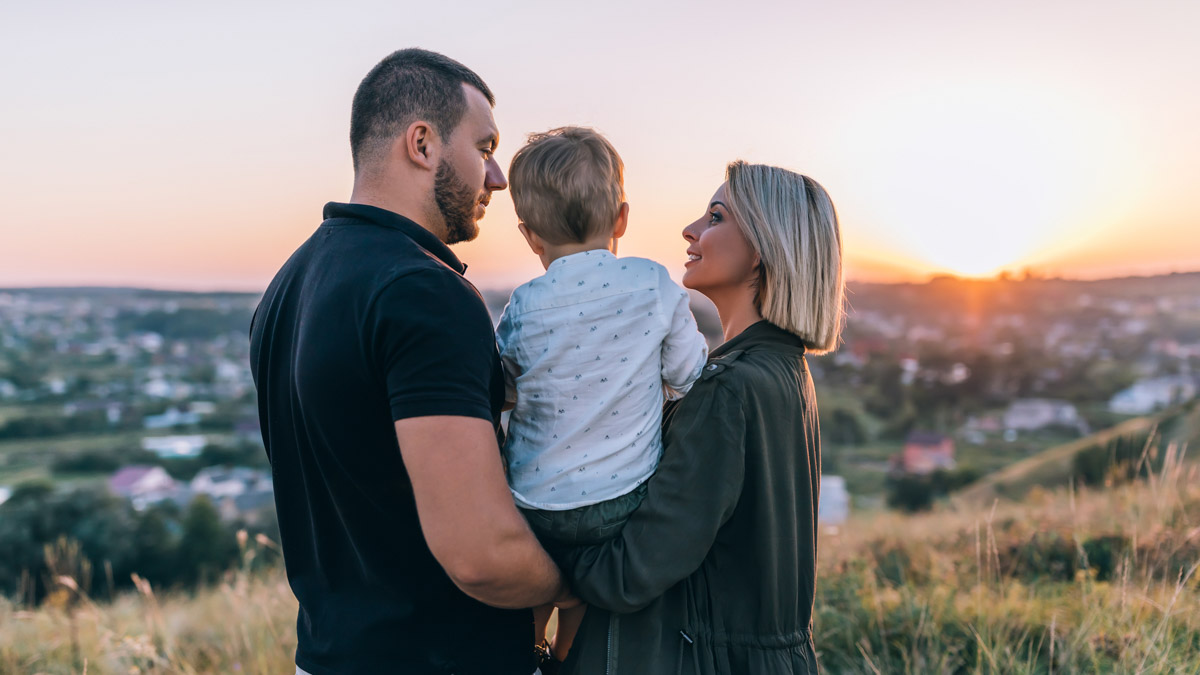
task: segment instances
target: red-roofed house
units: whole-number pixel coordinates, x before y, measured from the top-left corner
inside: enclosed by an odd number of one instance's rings
[[[930,432],[913,431],[907,437],[903,451],[891,458],[892,470],[904,473],[919,474],[927,474],[940,469],[949,470],[955,468],[955,447],[953,439],[942,434]]]

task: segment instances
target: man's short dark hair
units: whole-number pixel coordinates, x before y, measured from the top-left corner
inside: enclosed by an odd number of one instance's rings
[[[464,115],[467,104],[462,85],[467,84],[483,93],[491,106],[495,103],[492,92],[477,74],[462,64],[441,54],[417,48],[397,50],[384,59],[369,72],[360,84],[353,99],[350,134],[353,165],[357,171],[365,159],[385,148],[415,120],[430,121],[443,141],[449,137]]]

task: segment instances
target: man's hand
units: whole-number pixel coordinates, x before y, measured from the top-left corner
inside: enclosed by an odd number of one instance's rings
[[[525,608],[571,598],[557,569],[515,507],[505,476],[492,424],[483,419],[454,416],[432,416],[397,420],[395,427],[401,454],[412,484],[421,525],[429,549],[457,586],[465,593],[482,602],[498,607]]]

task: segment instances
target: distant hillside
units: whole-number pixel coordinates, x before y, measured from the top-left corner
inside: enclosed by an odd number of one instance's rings
[[[74,297],[103,298],[137,297],[161,299],[182,298],[238,298],[257,297],[262,294],[258,292],[230,291],[219,290],[207,291],[170,290],[129,287],[89,286],[46,286],[44,287],[22,287],[0,288],[0,293],[26,295],[45,298]]]
[[[1018,291],[1022,290],[1032,293],[1070,289],[1074,291],[1094,291],[1101,294],[1145,298],[1160,294],[1191,293],[1200,292],[1200,271],[1148,276],[1137,276],[1090,280],[1056,278],[1000,279],[972,279],[949,276],[937,276],[926,282],[904,282],[896,283],[847,281],[852,303],[856,293],[870,294],[879,293],[888,296],[898,293],[902,296],[923,290],[955,288],[968,294],[983,289]],[[142,296],[150,297],[191,296],[223,296],[240,297],[262,295],[258,292],[211,290],[207,291],[169,290],[150,288],[96,285],[98,286],[64,286],[0,287],[0,293],[52,296]],[[480,288],[490,307],[503,308],[512,288],[487,286]]]
[[[988,475],[954,495],[954,502],[973,505],[991,503],[995,498],[1020,499],[1035,487],[1052,488],[1067,485],[1076,473],[1076,455],[1085,450],[1108,447],[1117,442],[1134,442],[1140,445],[1151,431],[1156,433],[1155,447],[1164,448],[1173,443],[1180,447],[1193,446],[1188,456],[1194,462],[1200,454],[1200,408],[1194,404],[1183,409],[1175,409],[1155,415],[1129,419],[1115,426],[1065,444],[1053,447]]]
[[[1005,313],[1059,317],[1067,307],[1084,312],[1096,301],[1128,303],[1131,310],[1138,305],[1155,306],[1185,298],[1190,306],[1191,300],[1200,294],[1200,271],[1147,277],[1132,277],[1098,280],[1045,279],[965,279],[946,276],[934,278],[927,282],[891,284],[848,282],[847,287],[849,304],[853,309],[897,312],[918,316],[926,314],[932,309],[955,314],[976,314],[990,316]]]

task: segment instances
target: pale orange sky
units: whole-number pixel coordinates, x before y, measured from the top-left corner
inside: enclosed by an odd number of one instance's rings
[[[988,275],[1029,265],[1045,273],[1084,277],[1200,269],[1200,20],[1197,1],[972,3],[921,0],[906,3],[684,3],[527,4],[517,12],[474,1],[418,10],[404,3],[210,3],[187,10],[158,3],[117,2],[71,9],[44,2],[4,10],[0,30],[0,197],[0,286],[102,284],[261,290],[293,249],[316,228],[324,202],[347,199],[352,178],[347,140],[350,100],[360,79],[380,58],[398,47],[420,46],[444,52],[478,71],[496,93],[503,166],[527,133],[565,124],[592,125],[608,135],[625,159],[632,222],[620,253],[652,257],[679,274],[685,254],[679,230],[703,211],[729,159],[779,163],[824,183],[840,212],[851,279],[911,279],[944,272]],[[477,241],[456,248],[480,287],[514,286],[541,271],[519,238],[507,194],[496,195]]]

